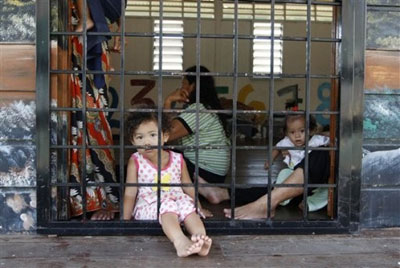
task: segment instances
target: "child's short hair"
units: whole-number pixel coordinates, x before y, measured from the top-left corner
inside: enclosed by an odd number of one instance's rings
[[[158,113],[153,111],[148,111],[150,112],[134,112],[129,115],[126,120],[125,124],[128,140],[131,140],[134,134],[137,129],[142,123],[152,121],[158,123]],[[169,115],[168,117],[165,113],[161,113],[161,128],[163,133],[169,132],[170,128],[170,124]],[[139,105],[141,106],[137,106],[134,108],[143,109],[156,109],[156,107],[155,106],[143,105]]]
[[[287,126],[288,122],[293,121],[299,119],[304,119],[305,122],[306,120],[306,115],[304,114],[289,114],[285,116],[283,131],[283,134],[286,135],[287,131]],[[316,130],[317,126],[316,120],[314,116],[310,115],[309,128],[309,132],[314,132],[312,131]]]

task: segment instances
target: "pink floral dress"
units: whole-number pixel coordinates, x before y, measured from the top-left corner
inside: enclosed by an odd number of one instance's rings
[[[177,214],[180,222],[183,222],[187,216],[196,211],[193,199],[188,195],[184,193],[181,186],[173,186],[181,183],[181,175],[183,163],[183,158],[181,154],[170,151],[169,150],[169,161],[166,167],[161,170],[161,183],[171,184],[171,186],[165,186],[161,187],[161,193],[160,216],[168,212]],[[135,209],[132,216],[138,220],[153,220],[157,219],[157,167],[147,159],[137,152],[132,155],[136,164],[138,172],[138,183],[154,183],[154,186],[139,186]]]

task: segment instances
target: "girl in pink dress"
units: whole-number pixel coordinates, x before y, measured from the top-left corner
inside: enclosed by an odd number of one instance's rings
[[[161,186],[159,220],[165,234],[174,245],[179,257],[185,257],[194,254],[202,256],[208,255],[212,241],[206,234],[204,225],[199,215],[204,215],[199,201],[198,204],[199,214],[197,214],[194,202],[195,191],[193,186],[182,187],[178,184],[192,184],[185,162],[181,154],[161,149],[161,183],[169,186]],[[153,112],[139,112],[131,115],[126,121],[129,137],[133,145],[139,146],[136,153],[129,158],[126,183],[139,183],[154,184],[154,186],[127,186],[124,195],[124,220],[134,219],[139,220],[157,220],[157,215],[158,149],[158,114]],[[161,146],[169,140],[168,129],[170,124],[163,114],[161,125]],[[182,232],[181,223],[183,223],[186,229],[191,235],[190,239]]]

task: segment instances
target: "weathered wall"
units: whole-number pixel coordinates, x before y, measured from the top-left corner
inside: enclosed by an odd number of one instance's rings
[[[400,11],[400,3],[395,0],[368,0],[369,4],[391,4],[397,6],[397,11],[386,8],[382,11],[369,9],[367,16],[367,39],[364,108],[364,148],[370,151],[364,158],[362,168],[360,226],[365,227],[381,227],[400,226],[400,169],[400,66]]]
[[[0,233],[34,231],[36,224],[36,197],[35,134],[35,77],[35,1],[11,1],[3,0],[1,14],[0,49],[0,140]]]

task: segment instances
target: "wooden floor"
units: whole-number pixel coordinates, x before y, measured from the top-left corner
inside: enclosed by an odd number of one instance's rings
[[[85,267],[186,267],[314,267],[400,267],[400,228],[363,231],[359,234],[345,235],[276,235],[254,236],[213,236],[213,243],[209,256],[205,257],[193,256],[186,258],[177,258],[171,243],[163,236],[111,236],[51,237],[35,235],[0,235],[0,267],[21,268],[38,267],[42,268]]]

